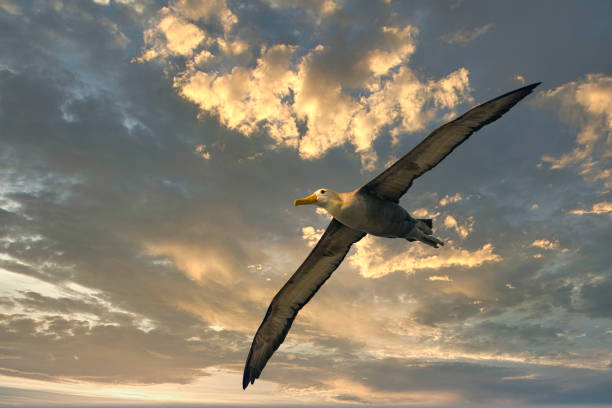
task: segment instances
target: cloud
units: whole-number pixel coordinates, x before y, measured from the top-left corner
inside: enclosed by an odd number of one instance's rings
[[[554,250],[559,248],[559,242],[558,240],[552,241],[544,239],[539,239],[541,240],[536,240],[531,243],[531,246],[536,247],[537,247],[548,250]]]
[[[451,216],[452,215],[447,215],[444,220],[444,227],[447,229],[454,229],[457,234],[463,239],[467,238],[469,234],[473,231],[474,225],[474,221],[473,217],[469,217],[468,221],[467,221],[462,225],[459,224],[455,217]]]
[[[322,216],[326,218],[327,219],[331,219],[332,217],[326,210],[320,207],[316,207],[315,210],[315,211],[317,214]]]
[[[570,214],[582,215],[587,214],[601,214],[608,213],[612,212],[612,202],[602,202],[598,203],[595,203],[590,210],[576,209],[569,211]]]
[[[0,0],[0,8],[9,13],[14,15],[21,14],[21,7],[15,2],[11,0]]]
[[[170,4],[171,9],[194,21],[202,21],[208,23],[215,22],[221,25],[225,33],[229,32],[238,21],[237,16],[228,8],[226,0],[173,0]]]
[[[316,21],[316,25],[320,25],[326,17],[329,17],[342,8],[342,2],[335,0],[313,0],[305,2],[297,0],[264,0],[274,9],[297,8],[302,8],[308,13],[310,18]]]
[[[324,229],[315,229],[315,228],[311,226],[307,226],[302,228],[302,239],[306,240],[308,244],[309,247],[314,247],[324,232]]]
[[[439,204],[441,206],[445,206],[451,203],[456,203],[462,200],[463,196],[459,193],[455,193],[455,194],[451,196],[447,195],[440,199]]]
[[[211,156],[209,152],[206,149],[206,145],[204,144],[198,144],[195,149],[195,153],[199,155],[201,157],[206,160],[209,160]]]
[[[232,13],[234,17],[232,26],[225,26],[223,33],[215,36],[197,17],[182,10],[183,4],[174,2],[170,7],[161,9],[157,20],[145,32],[145,46],[139,61],[144,62],[159,59],[166,62],[178,93],[198,106],[201,113],[217,117],[221,124],[247,137],[263,130],[272,140],[271,148],[286,147],[297,149],[303,159],[320,158],[330,150],[348,143],[359,153],[365,170],[374,170],[378,158],[372,146],[385,130],[390,132],[395,143],[400,135],[422,130],[430,123],[452,115],[455,107],[464,102],[471,102],[468,71],[461,68],[438,80],[421,78],[408,67],[409,58],[415,51],[418,31],[414,26],[382,25],[370,28],[370,37],[357,48],[355,42],[347,43],[340,37],[322,38],[321,42],[313,46],[282,43],[253,44],[239,33],[244,30],[239,19],[224,5],[215,13]],[[187,57],[184,69],[172,62],[174,56]],[[328,2],[323,2],[320,8],[333,14],[337,9]]]
[[[452,280],[449,276],[445,275],[440,275],[442,276],[436,275],[432,275],[427,278],[427,280],[431,281],[435,281],[452,282]]]
[[[153,330],[145,332],[129,326],[117,325],[101,325],[91,326],[85,321],[57,315],[46,317],[39,320],[15,315],[0,315],[0,336],[4,345],[12,350],[11,354],[17,358],[3,361],[2,374],[16,374],[28,378],[51,380],[65,378],[102,382],[128,382],[151,383],[163,381],[184,382],[200,374],[201,361],[210,360],[210,355],[202,350],[198,351],[179,332],[174,335]],[[29,361],[37,361],[36,370],[28,370]],[[211,340],[208,347],[214,347]],[[226,353],[219,348],[218,353]],[[129,358],[122,358],[128,354]]]
[[[445,391],[445,392],[430,390],[413,390],[409,391],[393,390],[377,390],[370,386],[363,384],[363,382],[345,378],[339,378],[326,382],[326,386],[338,393],[334,398],[338,402],[344,403],[351,402],[355,402],[373,404],[417,404],[426,402],[436,405],[451,405],[461,400],[460,396],[453,392]]]
[[[0,10],[0,359],[3,402],[48,404],[151,401],[287,404],[299,400],[309,405],[361,400],[364,403],[436,403],[491,404],[510,401],[609,401],[609,333],[610,254],[605,247],[612,239],[606,225],[593,216],[566,215],[567,208],[603,209],[584,198],[607,202],[584,182],[578,190],[559,172],[522,173],[531,163],[524,150],[501,150],[526,162],[516,173],[497,177],[501,161],[479,161],[481,172],[473,172],[475,159],[464,165],[449,160],[415,185],[405,200],[423,218],[434,218],[441,233],[452,236],[476,215],[479,221],[466,238],[437,251],[418,243],[370,237],[360,249],[358,245],[299,315],[283,344],[254,388],[235,394],[250,342],[274,295],[308,254],[313,243],[329,221],[314,211],[291,211],[291,199],[311,189],[314,179],[331,185],[357,184],[362,179],[356,155],[364,158],[362,166],[371,166],[377,154],[397,156],[416,142],[404,135],[419,127],[421,132],[450,116],[467,100],[472,80],[478,80],[478,89],[496,89],[497,85],[481,77],[468,80],[452,60],[455,56],[440,54],[423,66],[423,53],[440,34],[430,18],[395,3],[169,1],[166,12],[156,2],[19,2],[19,15]],[[580,245],[569,253],[549,255],[545,262],[522,252],[537,238]],[[315,162],[295,161],[309,130],[315,147],[329,153]],[[145,63],[128,63],[142,39],[138,27],[153,31],[138,58],[150,50],[159,54]],[[179,93],[192,78],[195,97],[199,91],[215,103],[205,110]],[[345,133],[322,134],[334,124],[347,127]],[[292,130],[281,125],[295,123],[298,137],[283,139]],[[195,78],[204,73],[210,80],[196,89]],[[444,230],[444,219],[451,215],[456,225]],[[562,190],[544,188],[548,183],[563,182]],[[529,123],[518,108],[518,123]],[[193,43],[182,31],[193,29]],[[346,145],[357,154],[332,147]],[[336,123],[334,103],[342,115]],[[519,135],[532,142],[529,131]],[[527,210],[537,200],[538,211]],[[481,155],[482,149],[463,149]]]
[[[419,208],[411,212],[412,216],[416,218],[428,218],[435,219],[441,213],[437,212],[430,212],[428,209],[424,208]]]
[[[609,294],[612,289],[612,280],[608,277],[601,277],[600,279],[596,279],[582,286],[580,289],[582,295],[583,303],[582,307],[592,316],[604,318],[612,318],[612,303]]]
[[[465,46],[469,43],[473,41],[484,34],[492,28],[495,24],[490,23],[483,26],[470,30],[465,29],[459,30],[453,33],[445,34],[440,37],[440,40],[449,44],[456,44],[461,46]]]
[[[484,245],[479,249],[472,252],[449,245],[436,250],[431,250],[418,243],[407,246],[405,251],[393,254],[389,246],[385,246],[385,241],[367,235],[363,240],[354,245],[356,249],[355,253],[348,256],[348,262],[359,271],[362,276],[368,278],[379,278],[391,273],[401,271],[407,274],[413,274],[418,271],[431,269],[435,270],[452,267],[475,268],[486,262],[502,262],[502,257],[494,252],[494,246],[489,243]]]
[[[227,75],[219,76],[201,71],[197,71],[183,78],[175,78],[175,85],[181,95],[197,104],[201,110],[218,115],[221,123],[231,129],[235,129],[246,136],[251,135],[263,125],[277,145],[297,146],[299,133],[291,109],[283,100],[291,95],[291,86],[296,80],[295,74],[288,70],[295,48],[290,46],[278,45],[264,51],[255,68],[251,70],[243,67],[236,67]]]
[[[612,170],[611,166],[612,150],[612,77],[601,74],[589,74],[581,80],[569,82],[549,91],[542,93],[538,99],[538,103],[547,106],[553,106],[558,113],[561,119],[578,129],[576,137],[576,147],[569,153],[562,154],[559,158],[549,155],[542,156],[542,162],[549,164],[552,170],[562,169],[567,167],[576,168],[581,176],[588,181],[601,181],[605,187],[612,187]]]
[[[137,60],[143,62],[148,61],[158,58],[164,58],[173,55],[188,57],[193,55],[195,49],[205,38],[205,33],[195,25],[176,15],[172,14],[168,8],[164,8],[160,13],[162,17],[156,26],[145,31],[143,35],[144,41],[149,49]]]

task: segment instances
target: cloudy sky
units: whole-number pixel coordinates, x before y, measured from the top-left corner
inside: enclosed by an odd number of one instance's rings
[[[497,404],[612,403],[612,53],[612,4],[607,1],[419,1],[263,0],[244,2],[228,0],[93,0],[0,1],[0,404],[208,403],[257,404]],[[400,203],[415,216],[434,218],[435,233],[448,244],[440,250],[407,241],[368,237],[355,245],[340,268],[299,315],[288,337],[254,386],[241,390],[242,369],[253,336],[273,296],[303,260],[330,220],[312,207],[292,208],[292,200],[324,187],[346,192],[364,184],[441,124],[479,103],[538,80],[544,83],[503,118],[481,130],[432,171],[419,179]]]

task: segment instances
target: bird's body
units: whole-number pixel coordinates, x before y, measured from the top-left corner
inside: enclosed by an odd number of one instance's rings
[[[325,188],[320,189],[308,197],[296,200],[294,205],[315,204],[325,209],[333,218],[322,237],[306,259],[273,299],[253,340],[245,366],[243,381],[243,389],[259,377],[268,360],[284,340],[299,310],[306,304],[340,264],[353,244],[368,234],[391,238],[402,238],[412,241],[419,241],[436,248],[444,243],[432,235],[432,219],[413,219],[406,210],[399,205],[399,199],[410,187],[415,179],[433,168],[477,130],[499,118],[533,90],[540,83],[535,83],[505,94],[473,108],[460,117],[436,129],[412,150],[375,178],[363,186],[351,192],[341,193]]]
[[[377,236],[391,238],[403,238],[420,241],[435,247],[442,242],[431,236],[432,228],[426,224],[427,220],[420,220],[412,218],[408,212],[396,202],[385,200],[360,189],[344,193],[336,193],[328,189],[321,189],[316,192],[317,197],[327,194],[337,195],[339,199],[331,200],[331,205],[324,201],[319,200],[320,206],[326,209],[328,213],[343,224],[353,229]]]
[[[365,232],[372,235],[391,238],[406,237],[416,224],[415,220],[411,217],[407,211],[398,204],[390,201],[380,199],[373,195],[356,190],[351,192],[340,194],[343,200],[343,204],[339,211],[329,211],[332,216],[345,225],[357,230]]]

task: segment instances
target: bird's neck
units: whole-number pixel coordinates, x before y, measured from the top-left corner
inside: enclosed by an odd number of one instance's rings
[[[321,204],[321,207],[325,209],[333,217],[337,217],[343,205],[343,200],[342,193],[334,193],[334,196],[330,198],[327,202]]]

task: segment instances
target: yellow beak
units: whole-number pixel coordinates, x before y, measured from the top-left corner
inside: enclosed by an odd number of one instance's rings
[[[294,202],[294,206],[305,205],[309,204],[313,204],[317,202],[317,197],[315,193],[313,193],[313,194],[305,198],[301,199],[296,199]]]

